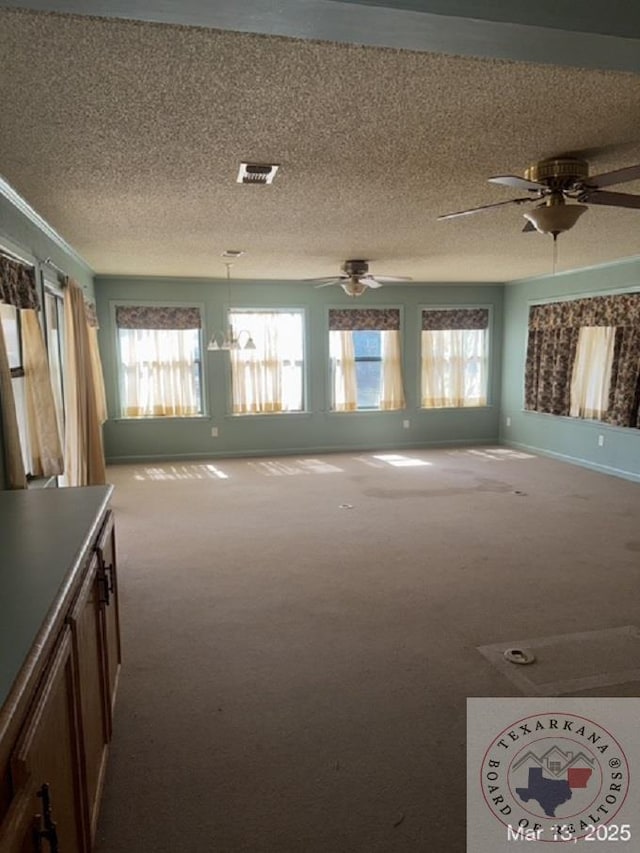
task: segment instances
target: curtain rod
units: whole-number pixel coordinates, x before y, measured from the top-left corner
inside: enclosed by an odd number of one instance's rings
[[[66,280],[69,278],[68,274],[61,268],[49,257],[46,257],[42,262],[42,264],[46,265],[54,269]]]

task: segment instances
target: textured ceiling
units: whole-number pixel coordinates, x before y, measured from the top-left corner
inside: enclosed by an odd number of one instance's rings
[[[640,162],[640,75],[450,56],[137,22],[7,10],[0,10],[0,173],[99,273],[222,277],[222,250],[241,249],[248,253],[234,265],[233,278],[292,279],[333,274],[345,258],[369,258],[373,273],[410,275],[417,281],[503,281],[551,272],[552,244],[548,236],[522,233],[522,207],[512,206],[455,221],[437,222],[436,215],[520,195],[485,181],[490,174],[521,174],[528,164],[543,157],[589,148],[592,173]],[[558,269],[578,268],[640,254],[640,212],[593,206],[573,230],[559,238]],[[235,180],[241,159],[282,164],[272,187],[241,186]],[[640,193],[640,182],[613,189]]]

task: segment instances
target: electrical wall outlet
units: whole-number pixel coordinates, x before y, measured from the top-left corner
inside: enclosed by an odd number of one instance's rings
[[[600,447],[604,446],[604,436],[603,434],[599,434],[598,437],[598,446]]]
[[[510,427],[511,425],[511,418],[512,417],[508,416],[506,418],[506,427]]]
[[[217,438],[219,434],[218,429],[217,427],[212,427],[211,430],[211,437],[216,438]]]
[[[403,428],[405,429],[409,429],[410,427],[410,421],[406,419],[404,420],[403,421]]]

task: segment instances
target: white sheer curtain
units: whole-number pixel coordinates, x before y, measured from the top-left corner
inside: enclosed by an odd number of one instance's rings
[[[402,373],[402,357],[399,331],[381,331],[381,345],[382,367],[380,403],[380,410],[394,410],[404,408],[405,402]]]
[[[30,459],[29,472],[35,476],[53,476],[63,473],[63,454],[57,419],[47,351],[40,322],[36,311],[32,309],[25,309],[20,312],[25,379],[26,405],[30,451]]]
[[[245,344],[250,335],[256,349],[235,349],[230,351],[232,380],[232,411],[236,414],[251,414],[299,411],[303,408],[302,366],[303,356],[303,316],[301,312],[239,311],[230,313],[230,323],[241,344]]]
[[[358,405],[357,396],[357,380],[354,341],[352,331],[331,331],[329,335],[330,345],[330,356],[333,367],[333,383],[332,406],[333,410],[345,412],[357,410]]]
[[[576,352],[571,381],[571,395],[570,416],[598,419],[603,417],[609,406],[609,394],[615,342],[615,327],[582,327],[579,332]]]
[[[482,329],[462,330],[456,329],[422,331],[422,354],[421,385],[422,407],[427,408],[458,407],[469,407],[486,405],[486,382],[487,374],[486,331]]]
[[[198,383],[198,371],[195,359],[199,345],[199,330],[194,329],[180,330],[120,328],[119,333],[122,385],[122,414],[126,417],[171,416],[191,416],[201,412]]]

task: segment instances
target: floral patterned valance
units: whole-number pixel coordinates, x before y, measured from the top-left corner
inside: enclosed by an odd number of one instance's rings
[[[201,318],[200,311],[197,307],[171,306],[122,306],[116,306],[116,323],[119,328],[138,329],[155,329],[174,330],[197,329],[201,328]]]
[[[461,330],[488,329],[489,315],[489,310],[485,308],[457,308],[455,309],[425,309],[422,313],[422,331]]]
[[[39,304],[35,272],[33,268],[0,255],[0,300],[19,309],[39,309]]]
[[[85,301],[85,310],[87,322],[90,327],[98,328],[98,324],[96,311],[96,307],[94,302]]]
[[[556,328],[575,328],[583,326],[606,326],[627,327],[640,325],[640,293],[625,293],[577,299],[531,306],[529,313],[529,330],[540,330]]]
[[[391,330],[397,332],[400,328],[400,310],[392,308],[384,309],[329,309],[329,330],[334,331],[354,331],[367,330],[386,331]]]

